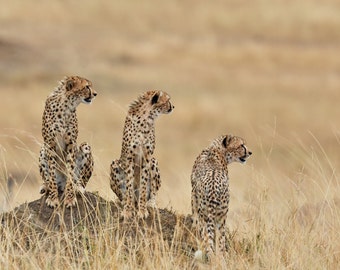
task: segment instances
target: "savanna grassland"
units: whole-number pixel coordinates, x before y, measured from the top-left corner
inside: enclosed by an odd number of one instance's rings
[[[162,89],[170,93],[176,109],[169,115],[161,116],[156,123],[156,156],[160,164],[162,185],[158,198],[158,205],[181,214],[190,214],[190,174],[195,157],[214,138],[227,132],[244,137],[253,154],[246,165],[232,164],[229,169],[231,196],[228,223],[231,241],[228,256],[213,263],[215,268],[245,269],[338,269],[340,264],[340,186],[339,182],[340,154],[340,2],[335,0],[319,1],[268,0],[234,1],[92,1],[8,1],[0,0],[0,92],[1,96],[0,117],[0,211],[8,211],[24,202],[38,199],[40,179],[38,169],[38,155],[41,141],[41,120],[45,99],[64,75],[78,75],[91,79],[99,96],[90,106],[80,105],[78,109],[79,127],[79,142],[86,141],[91,144],[95,158],[94,174],[87,188],[110,201],[116,199],[109,187],[109,163],[120,154],[122,131],[128,104],[142,92],[149,89]],[[89,240],[92,247],[82,254],[57,249],[44,250],[44,244],[38,242],[35,248],[25,250],[17,239],[15,248],[12,243],[15,236],[8,233],[0,245],[0,269],[84,268],[89,269],[184,269],[193,267],[210,268],[209,264],[194,265],[192,257],[175,252],[160,240],[145,240],[156,244],[145,249],[141,260],[132,249],[126,251],[110,230],[110,224],[101,224],[96,234]],[[73,244],[68,235],[55,236],[62,242]],[[46,258],[51,264],[43,264]],[[82,257],[75,261],[76,254]]]

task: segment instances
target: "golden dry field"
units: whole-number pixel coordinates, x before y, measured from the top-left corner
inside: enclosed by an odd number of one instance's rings
[[[85,1],[0,0],[0,211],[8,211],[25,202],[38,199],[40,180],[38,169],[38,158],[41,138],[41,120],[45,99],[65,75],[78,75],[91,79],[98,95],[92,104],[78,106],[79,130],[79,142],[88,141],[92,147],[95,158],[95,169],[87,190],[95,191],[108,200],[114,200],[115,196],[109,187],[109,166],[112,160],[119,157],[124,121],[129,103],[145,90],[162,89],[171,95],[175,110],[169,115],[160,116],[156,123],[156,146],[155,155],[160,165],[162,184],[158,197],[158,205],[182,214],[190,214],[190,174],[196,156],[216,137],[227,132],[245,138],[253,154],[246,165],[232,164],[229,169],[231,196],[227,225],[238,245],[231,245],[228,257],[211,264],[194,264],[191,256],[179,259],[162,247],[153,254],[144,255],[145,263],[138,264],[131,251],[131,260],[118,260],[121,249],[108,250],[107,256],[97,252],[83,259],[89,263],[81,266],[85,269],[215,269],[339,269],[340,263],[340,2],[336,0],[283,0],[147,1]],[[44,269],[43,259],[34,251],[18,255],[8,242],[0,244],[0,269]],[[51,250],[46,257],[55,261],[49,268],[80,269],[71,259]],[[101,237],[100,245],[105,246],[109,234],[106,230]],[[7,181],[11,174],[14,181]]]

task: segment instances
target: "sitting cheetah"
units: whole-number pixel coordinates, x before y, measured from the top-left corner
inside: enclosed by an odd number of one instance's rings
[[[93,159],[90,146],[86,143],[83,143],[77,148],[78,124],[76,110],[77,106],[81,103],[90,104],[97,94],[92,88],[92,83],[88,80],[77,76],[73,76],[64,78],[46,100],[44,113],[42,119],[42,134],[44,142],[40,151],[39,164],[40,173],[44,182],[40,189],[40,194],[47,194],[46,204],[51,207],[57,207],[59,204],[59,193],[65,192],[65,204],[68,208],[76,204],[75,190],[84,193],[86,185],[92,174],[93,168]]]
[[[170,97],[166,92],[160,91],[147,91],[131,104],[125,122],[122,146],[120,159],[112,162],[111,167],[110,184],[113,191],[123,203],[124,207],[122,214],[125,220],[132,216],[133,208],[138,208],[138,218],[147,218],[149,214],[145,204],[155,207],[155,197],[160,185],[160,177],[157,160],[152,156],[155,149],[155,133],[154,120],[161,114],[168,114],[175,108],[170,102]]]
[[[245,142],[242,138],[230,135],[224,135],[214,140],[209,147],[202,151],[195,161],[193,168],[191,177],[192,193],[192,211],[194,223],[198,228],[201,238],[204,239],[204,243],[207,247],[207,251],[208,257],[215,249],[216,241],[215,241],[217,230],[219,230],[219,250],[225,253],[225,242],[226,220],[228,210],[229,196],[228,170],[227,165],[233,162],[238,162],[245,163],[247,159],[252,153],[246,147]]]

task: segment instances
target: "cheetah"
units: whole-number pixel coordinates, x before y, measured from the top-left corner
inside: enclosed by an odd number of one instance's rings
[[[123,203],[122,218],[127,219],[132,217],[134,209],[138,209],[137,214],[139,218],[147,218],[149,214],[147,206],[155,207],[155,196],[160,187],[160,175],[157,161],[153,156],[155,148],[155,133],[154,120],[161,114],[169,114],[174,108],[170,101],[170,97],[165,91],[148,91],[140,95],[137,100],[131,103],[126,117],[123,135],[123,139],[120,159],[113,161],[110,167],[110,185],[112,190]]]
[[[85,142],[77,146],[78,128],[78,122],[76,112],[77,106],[81,103],[90,104],[97,95],[96,91],[92,89],[92,82],[86,79],[76,76],[69,76],[60,81],[59,85],[48,97],[46,101],[42,119],[42,136],[44,141],[40,150],[39,163],[39,168],[43,183],[40,189],[40,193],[47,195],[46,204],[53,208],[59,206],[59,195],[64,193],[65,204],[67,208],[76,205],[76,200],[75,191],[85,193],[85,187],[91,176],[93,171],[93,159],[90,146]]]
[[[203,150],[196,160],[194,164],[191,176],[191,181],[192,191],[191,195],[192,213],[194,223],[207,250],[208,258],[215,251],[216,241],[216,234],[219,230],[219,251],[223,254],[226,250],[226,242],[225,238],[226,224],[226,220],[228,209],[229,199],[228,164],[235,162],[245,163],[252,152],[248,150],[243,139],[239,137],[231,135],[223,135],[213,141],[210,146]]]

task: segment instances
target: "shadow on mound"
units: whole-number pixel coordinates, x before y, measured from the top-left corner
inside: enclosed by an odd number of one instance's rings
[[[0,215],[1,223],[2,239],[6,235],[17,238],[20,245],[29,248],[36,244],[37,241],[51,237],[51,239],[57,235],[64,235],[66,234],[74,239],[84,239],[84,231],[87,231],[86,237],[91,239],[100,238],[100,234],[108,234],[115,239],[116,243],[123,241],[128,249],[132,243],[136,243],[146,239],[159,239],[173,250],[174,248],[191,256],[197,245],[192,233],[192,222],[189,216],[178,215],[173,212],[166,209],[149,209],[150,215],[147,219],[143,220],[134,219],[128,222],[124,222],[120,215],[122,209],[121,205],[116,203],[107,201],[96,194],[87,192],[83,195],[78,195],[77,200],[77,205],[71,209],[65,208],[62,206],[56,209],[49,208],[45,203],[45,197],[32,202],[23,204],[10,212]]]

